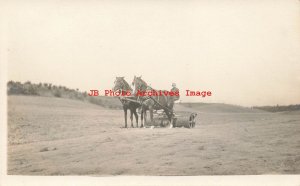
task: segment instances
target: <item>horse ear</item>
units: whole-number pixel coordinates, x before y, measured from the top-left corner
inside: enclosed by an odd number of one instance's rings
[[[141,78],[143,76],[141,75],[139,78]]]

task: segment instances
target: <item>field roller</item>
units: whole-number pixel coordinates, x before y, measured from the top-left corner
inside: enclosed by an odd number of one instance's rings
[[[172,120],[173,126],[174,127],[181,127],[190,128],[194,128],[196,124],[196,121],[197,113],[185,112],[181,112],[179,113],[174,113],[173,122]],[[161,110],[157,110],[159,111],[154,112],[153,123],[152,122],[151,124],[149,120],[146,124],[149,126],[161,127],[165,127],[169,125],[170,123],[166,114]]]

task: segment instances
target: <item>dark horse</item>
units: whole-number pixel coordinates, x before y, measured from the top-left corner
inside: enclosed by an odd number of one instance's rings
[[[137,98],[135,97],[124,97],[120,96],[119,98],[123,106],[125,122],[125,128],[127,128],[127,110],[129,109],[130,111],[131,127],[135,127],[133,125],[133,114],[135,115],[136,123],[136,127],[138,127],[138,115],[136,111],[136,109],[140,107],[141,106],[139,102],[136,101]],[[114,83],[113,91],[119,91],[123,92],[132,91],[132,89],[129,84],[125,81],[124,77],[116,77],[116,79]]]
[[[153,96],[138,96],[138,91],[142,92],[145,91],[160,91],[154,89],[147,85],[147,83],[141,79],[141,76],[139,77],[134,76],[134,78],[132,84],[135,88],[135,94],[142,103],[141,108],[141,127],[143,127],[143,119],[145,119],[144,123],[146,124],[146,113],[149,109],[151,122],[153,122],[153,110],[164,110],[170,122],[172,128],[173,109],[170,103],[171,99],[169,95]],[[166,90],[162,90],[163,92]]]

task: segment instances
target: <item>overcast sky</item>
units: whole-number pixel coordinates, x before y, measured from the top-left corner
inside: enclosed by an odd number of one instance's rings
[[[173,81],[181,91],[181,101],[220,102],[247,106],[260,105],[293,104],[300,103],[300,0],[288,0],[232,1],[228,0],[208,1],[157,1],[153,0],[143,1],[132,0],[118,1],[85,1],[81,0],[69,1],[42,1],[11,2],[7,10],[8,14],[8,79],[18,81],[47,82],[87,91],[91,89],[110,89],[113,85],[115,76],[123,76],[131,84],[134,75],[142,75],[143,79],[157,89],[170,89]],[[196,90],[210,90],[212,94],[211,98],[185,97],[185,89]]]

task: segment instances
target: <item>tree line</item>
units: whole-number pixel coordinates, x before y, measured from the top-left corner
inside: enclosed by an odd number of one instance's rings
[[[77,88],[76,89],[72,89],[65,86],[59,85],[55,85],[51,83],[33,83],[29,81],[27,81],[23,83],[16,81],[9,81],[7,84],[7,94],[10,95],[22,95],[41,96],[50,97],[65,98],[77,100],[84,101],[99,105],[108,108],[116,109],[120,109],[123,107],[122,106],[119,101],[115,98],[111,97],[106,97],[102,96],[94,97],[88,96],[87,92],[86,91],[82,92]]]
[[[294,105],[290,105],[284,106],[280,105],[272,106],[257,106],[253,107],[253,108],[262,110],[270,112],[277,112],[292,111],[300,110],[300,104],[296,104]]]

